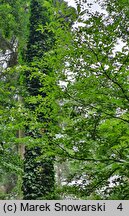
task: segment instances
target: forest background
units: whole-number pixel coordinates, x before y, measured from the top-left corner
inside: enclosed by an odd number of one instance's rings
[[[0,118],[0,199],[7,199],[119,199],[129,199],[129,149],[128,144],[129,128],[129,110],[128,106],[129,98],[129,69],[128,65],[129,59],[129,19],[128,0],[96,1],[102,11],[92,11],[92,2],[83,0],[75,0],[76,8],[68,6],[66,2],[62,0],[0,0]]]

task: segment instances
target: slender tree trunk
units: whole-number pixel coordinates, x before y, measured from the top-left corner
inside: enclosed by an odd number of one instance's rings
[[[23,161],[24,158],[25,150],[25,145],[22,143],[18,145],[18,152],[20,156],[20,157]],[[20,129],[19,129],[17,133],[18,138],[20,139],[24,137],[25,135],[24,131]],[[22,107],[23,103],[23,99],[22,96],[19,95],[18,98],[18,100]]]

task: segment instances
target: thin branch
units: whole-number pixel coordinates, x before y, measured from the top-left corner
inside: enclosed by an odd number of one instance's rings
[[[112,162],[123,163],[127,163],[127,161],[118,159],[112,159],[114,158],[110,159],[112,158],[99,159],[91,158],[77,157],[70,154],[67,150],[62,147],[63,146],[58,145],[59,147],[60,148],[64,151],[69,158],[76,160],[86,161],[99,162],[105,163],[106,162],[110,162],[108,161]]]
[[[108,113],[104,111],[102,111],[103,113],[113,118],[123,121],[127,123],[129,123],[129,120],[124,119],[118,116],[116,116],[112,114]],[[90,104],[89,106],[94,109],[99,110],[100,110],[100,109]]]
[[[95,52],[93,48],[91,48],[91,47],[87,41],[86,42],[89,48],[94,54],[95,55],[98,62],[100,62],[101,68],[106,76],[109,80],[120,88],[126,100],[129,102],[129,98],[126,94],[126,92],[122,86],[120,85],[121,84],[111,78],[106,72],[101,62],[98,57],[97,53]],[[125,60],[119,70],[119,72],[122,68],[125,62]],[[128,55],[127,58],[128,60]]]
[[[68,96],[78,103],[84,106],[86,106],[90,108],[95,109],[98,111],[100,111],[100,108],[98,108],[90,104],[86,104],[84,100],[80,99],[77,99],[72,96],[67,92],[66,92]],[[127,123],[129,123],[129,120],[122,118],[118,116],[116,116],[110,113],[105,112],[103,108],[102,113],[103,113],[113,118],[123,121]]]
[[[95,189],[101,186],[99,185],[104,182],[102,181],[105,181],[109,179],[119,168],[117,166],[117,168],[113,170],[113,171],[109,173],[109,175],[103,178],[98,182],[90,189],[90,192],[91,194],[94,190]]]

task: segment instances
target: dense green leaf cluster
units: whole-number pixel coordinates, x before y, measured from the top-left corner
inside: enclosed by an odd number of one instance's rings
[[[19,48],[21,47],[22,49],[25,45],[25,42],[27,34],[27,28],[29,12],[29,0],[23,0],[25,1],[17,0],[19,1],[13,0],[9,0],[11,1],[5,0],[1,0],[0,3],[0,39],[1,37],[0,45],[0,49],[5,50],[10,49],[15,41],[16,38],[20,40]]]
[[[34,199],[32,200],[43,199],[53,199],[54,197],[54,186],[53,188],[54,182],[54,175],[53,159],[51,158],[47,158],[43,160],[42,158],[42,161],[39,157],[42,155],[41,148],[37,147],[29,149],[26,149],[25,156],[25,167],[24,171],[25,173],[23,179],[23,191],[24,199],[30,199],[28,200]]]
[[[24,109],[21,105],[18,100],[18,95],[21,91],[21,87],[19,88],[20,83],[17,78],[19,76],[19,72],[15,69],[10,69],[6,71],[2,71],[0,83],[0,96],[1,94],[0,101],[0,187],[4,188],[3,193],[4,191],[4,198],[7,199],[17,197],[19,192],[16,188],[18,186],[17,183],[18,176],[21,176],[23,167],[22,166],[22,162],[20,158],[20,156],[18,152],[19,145],[20,143],[18,137],[18,132],[19,128],[24,128],[23,119],[24,119],[23,114],[23,109]],[[0,192],[1,194],[1,189]]]
[[[61,158],[78,161],[83,161],[81,178],[85,172],[87,176],[85,180],[90,182],[82,188],[76,186],[76,194],[80,189],[80,196],[87,196],[93,198],[92,194],[101,194],[101,198],[112,199],[129,199],[128,182],[128,126],[129,122],[128,115],[128,104],[129,100],[128,87],[128,63],[129,59],[128,36],[128,31],[125,32],[124,27],[127,26],[127,16],[125,20],[126,10],[121,11],[121,5],[116,3],[117,7],[106,16],[96,13],[83,22],[84,25],[77,28],[72,32],[67,32],[67,27],[62,28],[56,23],[58,27],[56,33],[56,45],[52,52],[48,52],[46,56],[45,61],[52,67],[56,74],[57,83],[63,83],[66,85],[61,89],[59,101],[60,109],[56,117],[59,123],[60,127],[58,131],[59,136],[55,135],[53,142],[55,146],[56,155],[60,156]],[[109,184],[110,178],[114,175],[114,187]],[[118,50],[117,45],[120,41],[123,42],[123,47]],[[108,10],[113,9],[111,4],[108,4]],[[123,190],[122,194],[117,191]],[[55,94],[55,101],[57,100]],[[50,129],[53,131],[53,127]]]
[[[19,151],[19,147],[21,140],[18,139],[18,131],[24,128],[24,108],[19,100],[19,95],[24,94],[25,92],[24,85],[22,81],[22,75],[19,67],[15,67],[18,62],[18,58],[20,55],[20,51],[25,45],[26,38],[27,34],[27,28],[28,20],[29,12],[28,14],[29,4],[28,6],[29,1],[15,1],[1,0],[0,3],[0,64],[7,69],[0,68],[0,131],[0,180],[0,193],[3,193],[3,198],[9,199],[15,198],[19,196],[21,182],[19,177],[22,175],[22,162],[20,158]]]
[[[30,65],[32,69],[28,71],[25,71],[25,80],[27,89],[30,96],[28,101],[25,106],[32,112],[37,116],[33,117],[35,118],[38,124],[42,125],[41,128],[35,128],[36,123],[33,128],[28,124],[26,127],[25,135],[29,136],[34,139],[38,140],[38,139],[42,138],[43,123],[47,124],[45,128],[46,134],[49,129],[47,125],[51,121],[49,116],[46,117],[46,114],[39,103],[40,100],[41,102],[45,96],[46,98],[47,90],[41,92],[41,88],[44,86],[44,82],[40,80],[40,73],[43,77],[45,73],[50,73],[50,66],[44,67],[45,66],[37,63],[43,58],[45,52],[46,52],[52,48],[54,41],[54,35],[46,29],[42,33],[38,28],[45,25],[50,22],[50,15],[43,1],[32,0],[30,7],[31,11],[30,22],[30,31],[27,45],[27,49],[25,59],[26,63]],[[54,190],[54,173],[53,158],[49,157],[43,159],[43,152],[46,150],[41,151],[43,148],[42,143],[42,139],[38,142],[41,142],[37,147],[37,141],[33,141],[33,146],[30,148],[26,146],[25,155],[24,168],[23,187],[23,191],[24,199],[53,199],[52,194]],[[36,68],[36,72],[33,76],[34,68]],[[40,110],[37,112],[39,106],[40,106]],[[49,145],[50,141],[46,144]],[[34,121],[31,118],[30,121]]]

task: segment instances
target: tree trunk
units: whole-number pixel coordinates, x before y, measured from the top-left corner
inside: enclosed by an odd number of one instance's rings
[[[36,145],[32,148],[26,147],[25,152],[24,166],[23,189],[24,199],[29,200],[34,199],[32,200],[45,199],[53,199],[54,185],[55,182],[54,177],[54,171],[53,158],[46,158],[39,161],[38,157],[42,155],[42,149]],[[24,59],[30,66],[34,59],[38,59],[42,58],[45,52],[51,49],[53,42],[53,35],[45,31],[44,33],[37,31],[38,25],[45,25],[49,20],[49,16],[48,12],[45,7],[43,7],[39,0],[32,0],[30,5],[31,9],[30,24],[30,33],[27,46],[27,50],[26,55]],[[41,86],[40,79],[36,78],[30,80],[29,77],[32,73],[28,71],[26,73],[26,84],[28,91],[29,96],[36,96],[41,93],[39,90]],[[28,127],[25,134],[32,137],[36,139],[40,136],[36,131],[33,131]],[[25,104],[29,109],[34,112],[36,108],[35,104],[30,106],[30,104]],[[43,117],[43,112],[37,121],[41,122],[46,120]],[[42,97],[46,96],[42,93]]]

